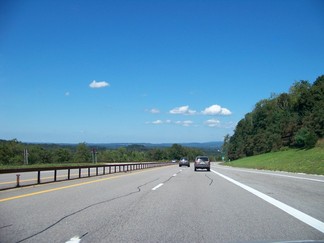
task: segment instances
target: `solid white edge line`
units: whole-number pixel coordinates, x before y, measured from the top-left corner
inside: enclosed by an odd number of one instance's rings
[[[214,173],[220,176],[238,186],[242,188],[260,198],[278,208],[289,214],[299,220],[305,223],[323,233],[324,233],[324,223],[300,211],[271,197],[250,187],[243,184],[233,179],[213,170],[210,170]]]
[[[283,174],[271,173],[273,172],[257,171],[246,170],[235,168],[230,168],[232,169],[226,168],[225,167],[221,169],[225,169],[230,170],[240,171],[248,173],[252,173],[259,174],[269,175],[281,177],[291,178],[295,179],[311,181],[324,183],[324,180],[316,179],[312,178],[300,177],[288,175]]]
[[[163,186],[163,183],[161,183],[159,184],[153,188],[152,189],[153,191],[157,189],[162,186]]]

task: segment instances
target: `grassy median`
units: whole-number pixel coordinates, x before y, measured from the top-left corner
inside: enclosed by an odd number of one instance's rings
[[[276,152],[272,152],[260,155],[249,157],[244,158],[231,162],[227,162],[223,164],[236,167],[250,168],[272,170],[293,172],[300,173],[315,174],[324,175],[324,147],[321,145],[314,148],[306,150],[291,149],[284,151]]]

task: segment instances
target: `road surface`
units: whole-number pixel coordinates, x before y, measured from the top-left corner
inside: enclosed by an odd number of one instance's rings
[[[193,166],[179,168],[177,165],[75,180],[14,189],[0,192],[0,242],[196,242],[263,242],[305,240],[324,240],[324,177],[285,173],[280,173],[232,168],[214,164],[210,172],[200,171],[194,172]]]

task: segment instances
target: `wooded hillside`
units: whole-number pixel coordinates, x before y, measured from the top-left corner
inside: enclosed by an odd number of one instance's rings
[[[268,99],[264,99],[256,103],[255,107],[252,112],[246,114],[244,118],[239,121],[232,136],[227,135],[224,140],[223,149],[230,160],[234,160],[243,157],[255,155],[273,151],[277,151],[288,147],[307,148],[314,147],[318,139],[323,138],[324,132],[324,75],[322,75],[312,84],[304,80],[294,83],[290,88],[288,93],[284,93],[277,95],[273,95]]]

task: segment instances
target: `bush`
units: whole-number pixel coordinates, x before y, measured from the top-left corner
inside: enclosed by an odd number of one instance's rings
[[[324,138],[320,139],[319,139],[316,144],[316,147],[321,148],[323,148],[324,150]]]
[[[314,147],[317,141],[317,137],[314,131],[312,131],[306,128],[302,128],[298,130],[295,136],[295,145],[300,148],[310,148]]]

